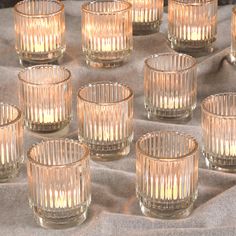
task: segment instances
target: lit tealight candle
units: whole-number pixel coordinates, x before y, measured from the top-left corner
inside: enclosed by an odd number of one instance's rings
[[[203,152],[206,158],[206,162],[209,168],[222,170],[234,172],[236,171],[236,110],[235,106],[236,102],[236,93],[232,93],[224,93],[212,95],[204,99],[201,106],[202,114],[202,130],[204,146],[204,150]]]
[[[146,1],[140,0],[130,0],[128,1],[132,4],[133,30],[135,35],[141,35],[153,33],[158,32],[161,24],[163,12],[163,0],[144,0]]]
[[[90,148],[92,158],[103,160],[111,160],[123,157],[129,153],[130,149],[130,143],[132,142],[133,134],[133,93],[131,89],[125,85],[113,82],[101,82],[97,83],[89,84],[81,88],[78,93],[78,106],[77,110],[78,118],[78,135],[80,140],[87,144]]]
[[[57,60],[62,55],[65,50],[65,30],[64,7],[63,3],[59,1],[55,0],[41,0],[37,1],[25,0],[16,4],[14,9],[16,42],[15,44],[16,50],[22,62],[26,61],[31,62],[44,63]]]
[[[132,50],[133,46],[132,29],[132,21],[131,4],[127,2],[118,0],[119,1],[107,1],[96,1],[84,3],[82,7],[82,47],[86,57],[86,63],[94,67],[112,67],[121,65],[127,58]]]
[[[144,73],[144,88],[145,106],[147,113],[149,119],[153,119],[158,118],[162,119],[166,118],[175,119],[184,119],[191,116],[192,112],[196,105],[197,84],[196,61],[193,57],[184,54],[170,53],[164,53],[151,56],[145,60]]]
[[[73,226],[81,223],[86,219],[88,207],[91,201],[90,182],[89,151],[87,146],[78,142],[78,141],[66,139],[66,140],[58,139],[60,140],[49,140],[33,145],[28,152],[28,158],[27,167],[29,190],[29,200],[35,216],[37,223],[44,227],[51,228],[61,228]]]
[[[22,161],[23,161],[23,116],[21,110],[15,106],[3,103],[0,103],[0,182],[4,182],[13,177],[17,175]]]
[[[55,118],[57,118],[57,117],[56,113],[54,109],[39,109],[38,118],[39,122],[42,123],[51,123],[55,122]]]
[[[25,125],[30,129],[34,131],[43,132],[48,131],[55,131],[60,129],[67,125],[70,121],[71,117],[72,95],[72,88],[70,71],[62,67],[58,66],[46,65],[38,66],[29,67],[19,73],[19,84],[20,104],[24,113],[25,121]]]
[[[136,143],[136,191],[143,214],[148,216],[162,218],[177,218],[189,215],[192,210],[193,204],[197,196],[198,174],[198,161],[199,155],[198,148],[198,144],[194,138],[185,134],[172,131],[161,131],[144,134]]]
[[[192,52],[196,52],[205,51],[203,49],[212,50],[212,44],[216,38],[216,26],[217,4],[217,0],[201,0],[199,1],[195,0],[185,1],[173,0],[169,0],[168,5],[168,36],[172,47],[177,50],[182,51]]]

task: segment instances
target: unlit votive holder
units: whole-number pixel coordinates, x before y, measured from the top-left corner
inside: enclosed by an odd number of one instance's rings
[[[18,107],[4,103],[0,103],[0,182],[4,182],[14,177],[18,174],[20,166],[23,160],[23,121],[22,114]]]
[[[29,149],[28,154],[27,170],[28,174],[29,198],[29,202],[30,206],[33,210],[36,222],[43,227],[50,228],[65,228],[80,224],[86,219],[88,210],[91,200],[90,179],[89,150],[86,145],[82,144],[77,141],[67,139],[65,140],[52,140],[44,141],[33,146]]]
[[[198,191],[198,161],[199,157],[198,144],[194,138],[186,134],[170,131],[159,131],[157,132],[147,133],[138,140],[136,144],[136,191],[139,201],[142,213],[147,216],[161,218],[180,218],[188,216],[192,212],[194,201],[196,200]]]
[[[64,127],[69,123],[71,119],[72,99],[72,90],[71,75],[70,71],[62,67],[53,65],[43,65],[37,66],[29,67],[20,72],[18,76],[19,80],[19,92],[20,106],[24,115],[25,125],[33,131],[40,132],[49,132],[58,130]]]
[[[212,95],[203,100],[201,107],[202,113],[202,129],[203,141],[204,145],[203,152],[206,159],[206,163],[209,168],[214,169],[231,172],[236,172],[236,93],[224,93]]]
[[[105,0],[95,1],[84,3],[82,7],[82,48],[85,55],[87,64],[94,67],[113,67],[121,65],[125,61],[126,61],[131,52],[133,47],[132,28],[132,13],[131,4],[125,1],[115,0],[117,1]]]
[[[213,51],[212,43],[216,40],[217,16],[217,0],[168,0],[168,37],[171,43],[171,47],[178,51],[193,53],[199,54]]]
[[[66,47],[65,40],[65,25],[64,6],[61,1],[53,0],[24,0],[16,4],[14,8],[15,30],[15,47],[21,63],[28,62],[37,64],[50,62],[58,60],[62,56],[64,52]]]
[[[129,0],[129,1],[132,5],[132,14],[133,30],[133,34],[136,35],[144,35],[159,32],[160,26],[162,21],[163,11],[163,5],[164,1],[162,0],[145,0],[147,1],[139,0]]]
[[[144,102],[147,113],[148,119],[185,119],[192,116],[192,111],[196,108],[197,86],[197,65],[196,60],[192,57],[184,54],[170,53],[159,54],[153,55],[145,60],[144,71]]]
[[[230,56],[231,62],[236,63],[236,7],[233,7],[232,10],[231,28],[231,51]]]
[[[123,157],[130,152],[130,147],[133,137],[133,92],[128,86],[115,82],[99,82],[86,85],[79,89],[78,96],[77,114],[78,118],[78,135],[80,140],[89,146],[92,158],[99,160],[109,161]]]

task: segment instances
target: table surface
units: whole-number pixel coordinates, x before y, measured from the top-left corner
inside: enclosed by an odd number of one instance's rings
[[[155,130],[174,130],[186,132],[196,137],[201,146],[200,109],[199,105],[203,98],[211,94],[227,91],[235,91],[236,85],[236,69],[226,61],[226,57],[229,51],[230,41],[230,22],[232,5],[221,7],[218,12],[218,32],[214,53],[204,57],[198,58],[198,102],[197,107],[193,114],[193,119],[184,124],[176,124],[147,121],[143,104],[143,59],[151,54],[156,53],[172,51],[166,38],[167,34],[167,15],[165,13],[160,33],[147,36],[134,37],[134,51],[129,62],[120,68],[110,69],[93,69],[86,66],[81,48],[81,21],[80,12],[81,2],[65,1],[67,50],[63,60],[61,64],[71,70],[73,85],[73,119],[70,126],[59,132],[42,135],[25,130],[25,152],[33,143],[54,137],[67,137],[77,139],[76,102],[76,93],[79,87],[89,82],[106,80],[123,82],[129,85],[135,92],[134,103],[134,125],[135,133],[131,153],[124,159],[112,162],[102,163],[91,161],[92,185],[92,201],[89,211],[88,218],[84,224],[73,228],[59,231],[42,229],[35,223],[32,212],[28,205],[27,194],[27,181],[26,168],[24,164],[18,177],[10,182],[0,184],[0,235],[128,235],[185,235],[190,233],[194,235],[236,235],[236,175],[207,170],[205,164],[203,156],[200,157],[199,172],[199,196],[196,202],[194,211],[189,218],[178,220],[162,220],[144,217],[141,213],[135,194],[135,161],[134,144],[142,134]],[[0,101],[18,104],[17,93],[17,74],[22,68],[19,64],[14,48],[13,9],[1,9],[0,14]]]

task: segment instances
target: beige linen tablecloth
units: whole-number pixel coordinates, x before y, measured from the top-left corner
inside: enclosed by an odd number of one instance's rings
[[[87,221],[83,225],[65,230],[45,230],[36,225],[33,218],[33,214],[28,205],[27,196],[27,179],[25,163],[21,169],[20,176],[9,183],[0,184],[0,235],[86,235],[130,235],[145,235],[149,236],[156,235],[227,235],[236,235],[236,175],[217,172],[206,169],[202,154],[200,159],[199,180],[199,196],[196,202],[193,214],[188,218],[180,220],[162,220],[145,217],[141,214],[138,202],[135,196],[135,159],[134,144],[141,135],[149,131],[158,130],[180,130],[195,136],[201,145],[200,112],[199,105],[203,98],[214,93],[226,91],[236,91],[236,69],[229,64],[225,58],[228,52],[230,44],[230,22],[232,6],[228,5],[220,8],[218,14],[218,33],[214,53],[205,57],[198,58],[199,65],[198,72],[198,106],[194,112],[192,120],[185,124],[171,124],[147,121],[143,104],[143,64],[144,58],[154,53],[166,52],[171,50],[166,39],[167,31],[167,14],[165,14],[160,33],[147,36],[134,37],[134,51],[128,63],[120,68],[112,69],[91,69],[86,66],[81,49],[81,21],[80,12],[81,2],[71,1],[65,1],[65,7],[66,11],[67,49],[62,65],[66,66],[72,72],[73,86],[73,112],[73,120],[69,128],[53,134],[47,135],[36,134],[25,130],[25,152],[31,144],[41,140],[53,137],[64,137],[77,138],[76,104],[76,93],[79,87],[89,82],[103,80],[119,81],[127,84],[135,91],[134,106],[134,123],[135,133],[131,153],[125,158],[121,160],[107,163],[98,163],[91,161],[92,185],[92,203],[90,207]],[[13,9],[1,9],[0,14],[0,101],[18,104],[17,91],[17,74],[22,68],[19,64],[14,48]]]

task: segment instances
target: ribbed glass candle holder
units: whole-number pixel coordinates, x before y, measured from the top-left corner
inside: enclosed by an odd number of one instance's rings
[[[206,158],[206,162],[209,168],[232,172],[236,172],[236,93],[224,93],[220,94],[212,95],[203,100],[201,107],[202,113],[202,132],[203,138],[204,148],[203,152]]]
[[[162,21],[163,11],[163,5],[164,1],[162,0],[144,0],[146,1],[140,0],[129,0],[129,1],[132,5],[132,13],[133,31],[134,35],[144,35],[159,32],[160,26]]]
[[[41,132],[46,132],[55,131],[60,129],[64,127],[69,123],[71,119],[72,99],[72,90],[71,75],[70,71],[64,68],[59,66],[47,65],[37,66],[29,67],[20,72],[18,76],[19,88],[19,93],[20,105],[24,115],[25,123],[26,127],[34,131]]]
[[[126,61],[131,52],[133,47],[132,28],[132,19],[131,4],[127,2],[118,0],[114,1],[108,0],[109,1],[104,0],[100,1],[96,1],[84,3],[82,7],[82,48],[85,55],[87,64],[94,67],[112,67],[121,65],[125,61]]]
[[[160,131],[158,132],[148,133],[143,136],[136,142],[136,192],[139,200],[142,213],[147,216],[162,218],[180,218],[188,216],[192,212],[194,202],[197,197],[198,175],[198,161],[199,157],[198,144],[194,138],[186,134],[170,131]]]
[[[234,63],[236,63],[236,7],[233,7],[232,12],[231,27],[231,61]]]
[[[145,60],[144,71],[144,102],[147,113],[149,119],[182,119],[190,117],[196,105],[197,87],[197,65],[196,60],[192,57],[184,54],[168,53],[160,54],[153,55]]]
[[[40,63],[45,63],[54,61],[58,59],[63,55],[66,46],[65,41],[65,25],[64,6],[61,1],[53,0],[25,0],[16,4],[14,8],[15,30],[15,45],[16,51],[22,63],[27,62],[39,64]]]
[[[186,52],[191,52],[195,53],[208,52],[213,50],[212,44],[216,39],[217,15],[217,0],[169,0],[168,5],[168,36],[171,43],[172,48],[179,51]]]
[[[11,178],[15,177],[18,173],[21,164],[23,160],[23,120],[21,111],[15,106],[3,103],[0,103],[0,182],[4,182]]]
[[[89,150],[86,145],[81,144],[77,141],[65,139],[67,140],[54,140],[44,141],[30,148],[28,152],[28,161],[27,165],[29,192],[29,202],[32,209],[37,223],[43,227],[52,228],[65,228],[80,224],[86,219],[88,210],[91,200],[90,179]]]
[[[131,89],[125,85],[114,82],[99,82],[97,83],[89,84],[81,88],[78,93],[78,107],[77,111],[78,119],[78,130],[79,140],[80,140],[88,145],[90,149],[92,158],[99,160],[109,161],[120,158],[128,154],[130,150],[130,144],[133,138],[133,93]]]

